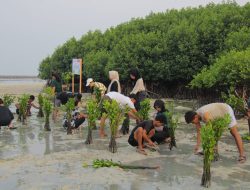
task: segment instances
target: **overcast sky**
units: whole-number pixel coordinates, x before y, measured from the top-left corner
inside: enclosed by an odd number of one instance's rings
[[[222,0],[213,0],[209,1],[203,0],[0,0],[0,75],[37,75],[39,64],[43,58],[53,53],[54,49],[73,36],[79,38],[84,34],[90,30],[99,29],[103,31],[108,28],[137,17],[143,17],[147,15],[151,12],[162,12],[168,9],[187,7],[195,7],[199,5],[204,5],[213,2],[218,3]],[[243,5],[249,0],[236,0],[237,3]]]

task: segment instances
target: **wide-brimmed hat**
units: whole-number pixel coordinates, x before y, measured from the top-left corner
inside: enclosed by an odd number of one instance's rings
[[[90,83],[94,81],[92,78],[88,78],[86,84],[86,86],[89,86]]]

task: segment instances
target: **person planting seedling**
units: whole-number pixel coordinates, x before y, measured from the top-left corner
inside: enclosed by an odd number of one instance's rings
[[[215,138],[215,134],[211,122],[209,122],[205,125],[207,126],[201,128],[201,133],[202,147],[204,152],[203,165],[203,172],[202,176],[201,185],[208,188],[211,184],[211,171],[210,173],[211,162],[214,158],[214,148],[216,144]]]
[[[45,116],[45,122],[44,129],[47,131],[51,131],[49,119],[49,117],[52,112],[52,105],[50,101],[51,100],[49,100],[46,98],[44,98],[43,101],[43,109]]]
[[[106,111],[107,116],[109,119],[110,128],[111,132],[111,136],[110,140],[109,147],[110,152],[114,153],[117,152],[117,145],[115,139],[116,135],[119,125],[123,122],[124,118],[124,116],[128,111],[128,109],[126,108],[121,108],[119,104],[114,100],[108,101],[110,100],[105,100],[103,103],[104,108]]]
[[[193,152],[197,153],[200,146],[201,141],[201,137],[200,133],[201,129],[201,123],[199,122],[203,121],[205,123],[216,120],[214,119],[222,118],[226,115],[228,114],[230,118],[230,123],[226,126],[229,128],[230,132],[234,138],[239,152],[239,156],[238,161],[239,163],[243,163],[246,161],[246,157],[244,152],[243,143],[241,137],[238,132],[237,127],[237,123],[233,110],[228,104],[222,103],[213,103],[200,107],[195,113],[194,111],[190,111],[186,112],[185,117],[186,122],[188,123],[192,123],[196,126],[197,134],[197,142]]]
[[[19,107],[18,112],[19,116],[18,117],[19,121],[21,121],[24,125],[25,123],[25,122],[27,114],[27,103],[29,99],[30,96],[26,94],[23,94],[22,96],[18,98],[18,104],[16,106],[18,105]]]
[[[44,99],[41,93],[38,95],[39,110],[37,117],[44,117],[43,108],[43,99]]]
[[[8,109],[10,105],[14,102],[15,98],[16,97],[11,95],[5,94],[3,95],[3,99],[2,99],[4,103],[4,104]]]
[[[85,142],[85,144],[92,144],[92,129],[96,126],[95,123],[95,122],[100,115],[100,113],[97,102],[94,100],[88,100],[87,103],[86,108],[87,106],[88,122],[88,133],[87,138]]]

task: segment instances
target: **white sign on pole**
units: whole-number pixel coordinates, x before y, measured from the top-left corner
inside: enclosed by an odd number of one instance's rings
[[[81,59],[73,59],[72,62],[72,73],[78,75],[80,75],[80,71],[81,69],[80,70],[81,64]]]

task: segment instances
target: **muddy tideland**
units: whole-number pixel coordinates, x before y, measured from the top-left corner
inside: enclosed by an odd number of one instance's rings
[[[195,128],[191,125],[185,125],[183,115],[188,110],[195,107],[195,101],[175,101],[175,110],[180,116],[180,124],[176,131],[177,147],[170,151],[167,144],[160,146],[160,150],[156,152],[147,151],[148,155],[146,156],[137,153],[135,149],[127,144],[128,135],[116,139],[118,144],[118,152],[113,154],[108,151],[109,137],[102,139],[98,138],[98,130],[93,130],[93,144],[89,145],[84,144],[87,134],[86,121],[80,130],[71,135],[67,135],[62,125],[62,113],[56,122],[50,121],[52,131],[48,132],[44,131],[44,119],[36,117],[38,111],[32,108],[32,116],[27,119],[27,124],[23,125],[17,121],[17,116],[16,114],[14,124],[18,129],[10,130],[3,126],[0,132],[0,190],[38,190],[57,189],[61,190],[89,189],[100,190],[104,189],[111,190],[138,190],[136,189],[149,190],[181,189],[189,190],[203,189],[200,185],[202,173],[203,160],[202,156],[193,155],[193,149],[196,140],[195,135]],[[241,190],[250,189],[250,163],[249,159],[243,164],[237,163],[238,152],[233,139],[227,130],[222,137],[219,143],[220,160],[212,164],[211,170],[212,178],[212,183],[210,189]],[[87,165],[91,165],[94,159],[108,159],[130,165],[151,166],[160,166],[160,168],[155,170],[126,170],[114,167],[94,169],[93,167],[82,167]],[[239,130],[240,134],[244,134],[248,131],[247,120],[239,120]],[[39,91],[38,85],[30,84],[25,84],[25,89],[32,88],[34,92]],[[244,142],[247,157],[250,158],[250,143]],[[15,93],[22,93],[22,88],[15,87]],[[135,123],[131,122],[130,130],[134,127]],[[107,122],[106,127],[107,134],[109,131]],[[13,104],[10,110],[15,111]]]

